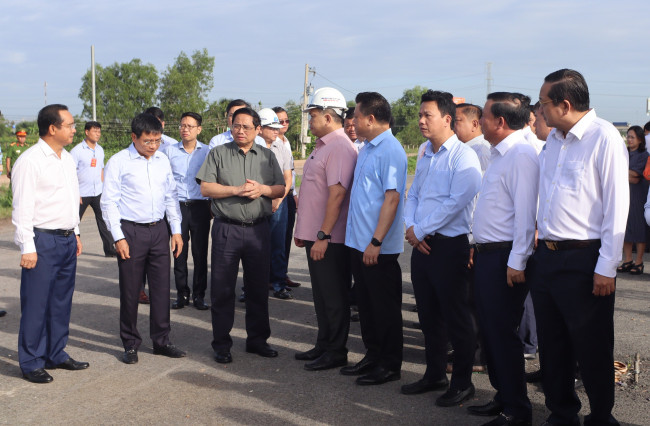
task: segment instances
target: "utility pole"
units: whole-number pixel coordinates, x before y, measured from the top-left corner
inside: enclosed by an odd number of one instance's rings
[[[47,83],[45,80],[44,85],[44,105],[47,105]]]
[[[300,140],[301,148],[301,158],[305,158],[306,150],[306,146],[310,141],[307,134],[308,132],[308,115],[305,111],[308,102],[308,98],[311,93],[311,88],[309,85],[308,78],[309,72],[315,73],[315,69],[311,68],[310,69],[308,64],[305,65],[305,73],[303,93],[303,99],[301,105],[301,124]]]
[[[491,70],[492,64],[492,62],[487,62],[487,76],[486,80],[487,86],[487,92],[488,96],[492,91],[492,82],[493,82]]]
[[[91,45],[91,66],[92,98],[92,120],[96,122],[96,97],[95,74],[95,58],[94,45]]]

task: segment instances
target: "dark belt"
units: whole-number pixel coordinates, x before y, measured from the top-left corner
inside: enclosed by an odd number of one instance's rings
[[[443,235],[444,234],[437,233],[433,235],[429,235],[425,236],[425,240],[446,240],[464,237],[466,237],[466,234],[462,234],[457,236],[452,237]]]
[[[36,231],[50,234],[63,236],[67,237],[74,234],[74,229],[46,229],[34,227],[33,230]]]
[[[477,243],[473,245],[473,247],[477,253],[482,253],[500,250],[511,250],[513,245],[512,240],[507,242],[503,242],[483,243]]]
[[[184,201],[180,201],[178,202],[182,205],[189,206],[196,203],[207,202],[211,201],[209,200],[186,200]]]
[[[260,218],[250,221],[242,221],[234,220],[224,217],[215,217],[216,220],[226,223],[239,226],[246,227],[251,227],[259,224],[268,219],[265,217]]]
[[[600,245],[601,241],[600,239],[592,239],[588,240],[565,240],[559,241],[543,240],[539,240],[539,242],[544,244],[548,249],[553,251],[564,250],[578,249],[590,247],[596,245]]]
[[[132,224],[132,225],[144,227],[151,227],[156,225],[162,222],[162,220],[146,223],[140,223],[128,220],[122,219],[121,222],[124,223]]]

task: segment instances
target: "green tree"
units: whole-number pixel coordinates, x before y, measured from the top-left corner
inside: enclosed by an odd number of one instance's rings
[[[215,57],[209,56],[206,48],[194,52],[190,58],[182,50],[174,62],[163,72],[160,87],[160,100],[161,108],[165,111],[166,121],[175,123],[179,121],[182,113],[187,111],[204,112],[209,106],[208,95],[213,86],[213,71]]]
[[[421,143],[423,139],[419,131],[418,124],[418,119],[421,95],[428,90],[426,87],[416,86],[414,88],[405,90],[402,97],[395,101],[391,104],[392,113],[395,122],[392,128],[393,133],[404,145],[412,145]]]
[[[301,121],[301,116],[302,114],[300,105],[296,104],[296,102],[292,100],[288,100],[285,105],[284,108],[287,112],[290,123],[289,128],[285,135],[290,142],[293,151],[299,150],[299,144]]]
[[[202,132],[199,139],[207,143],[212,137],[225,131],[227,127],[227,112],[226,108],[228,104],[233,99],[222,98],[217,101],[213,101],[202,114],[203,119]]]
[[[119,126],[127,126],[134,117],[149,107],[156,104],[156,95],[159,77],[156,68],[151,64],[143,64],[140,59],[132,59],[129,63],[115,63],[106,67],[96,64],[96,89],[97,119],[104,125],[110,123]],[[82,118],[91,119],[92,115],[92,94],[91,71],[89,70],[82,78],[82,83],[79,93],[79,97],[83,103]]]

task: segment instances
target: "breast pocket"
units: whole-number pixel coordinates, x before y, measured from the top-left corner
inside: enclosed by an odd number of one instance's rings
[[[584,175],[585,167],[583,161],[567,161],[561,172],[559,180],[559,186],[562,188],[574,191],[577,191],[580,187]]]

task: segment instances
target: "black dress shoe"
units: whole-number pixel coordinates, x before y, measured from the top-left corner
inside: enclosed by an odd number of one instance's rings
[[[182,295],[182,294],[178,296],[176,301],[172,303],[171,308],[174,309],[181,309],[185,306],[189,305],[189,295]]]
[[[246,347],[246,352],[251,353],[253,353],[263,357],[271,358],[276,357],[278,356],[278,352],[270,347],[268,344],[256,347]]]
[[[436,405],[443,407],[449,407],[457,405],[474,396],[475,388],[473,384],[470,384],[470,386],[463,390],[454,390],[450,389],[436,400]]]
[[[383,367],[377,366],[369,373],[365,375],[361,376],[356,379],[356,383],[359,385],[378,385],[386,383],[392,381],[398,380],[402,377],[400,371],[390,370]]]
[[[317,371],[330,369],[340,367],[347,365],[347,356],[336,356],[326,352],[318,358],[312,362],[308,363],[304,365],[304,369],[308,371]]]
[[[497,416],[503,412],[503,406],[499,403],[493,400],[483,405],[476,405],[467,407],[469,414],[481,416]]]
[[[215,354],[215,361],[222,364],[231,363],[232,361],[232,356],[229,350],[223,350],[221,351],[217,351]]]
[[[311,361],[315,360],[325,353],[324,352],[324,351],[315,347],[305,352],[299,352],[294,355],[295,359],[298,360],[307,361]]]
[[[57,369],[73,370],[71,371],[77,370],[81,370],[85,369],[89,367],[89,363],[87,362],[78,362],[71,358],[69,358],[65,361],[55,366],[53,367]]]
[[[173,344],[167,344],[166,346],[158,347],[154,347],[153,354],[166,356],[172,358],[179,358],[186,357],[186,352],[181,350]]]
[[[134,364],[138,362],[138,359],[137,350],[133,349],[128,349],[127,351],[126,349],[122,357],[122,361],[126,364]]]
[[[0,310],[0,317],[2,317],[6,315],[7,313],[7,311],[5,310]]]
[[[527,383],[534,383],[541,382],[542,380],[542,371],[540,368],[539,370],[525,374],[525,379]]]
[[[531,420],[527,420],[516,418],[512,416],[508,416],[502,413],[498,417],[489,422],[483,424],[482,426],[499,426],[508,425],[525,426],[529,426],[533,423]]]
[[[374,369],[376,365],[376,362],[371,360],[366,357],[364,357],[361,361],[356,364],[352,366],[348,366],[344,367],[340,370],[340,374],[349,376],[360,375],[368,373]]]
[[[206,310],[210,308],[211,307],[207,304],[205,302],[203,298],[197,298],[193,300],[194,307],[199,310]]]
[[[404,385],[401,388],[401,393],[405,395],[412,395],[419,394],[431,391],[446,390],[449,384],[447,377],[444,377],[443,379],[436,381],[430,381],[424,378],[417,381],[413,383]]]
[[[34,370],[27,373],[23,373],[23,377],[27,380],[33,383],[38,383],[40,384],[45,383],[49,383],[53,381],[53,377],[46,372],[43,368],[39,368]]]

